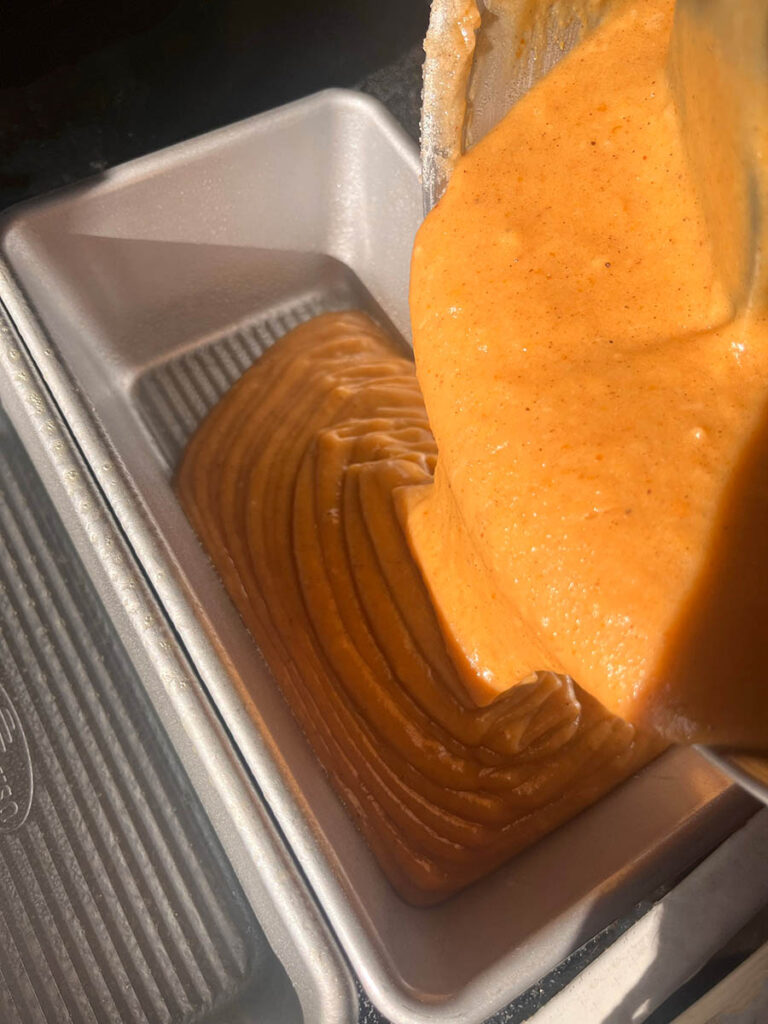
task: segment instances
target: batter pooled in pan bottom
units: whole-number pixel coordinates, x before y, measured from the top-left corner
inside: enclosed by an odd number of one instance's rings
[[[410,500],[431,486],[436,453],[411,359],[364,314],[328,314],[302,325],[278,341],[221,400],[191,440],[176,478],[180,499],[329,778],[399,893],[412,902],[431,903],[467,885],[596,800],[659,751],[661,744],[611,714],[571,682],[548,673],[519,686],[482,709],[475,705],[447,652],[441,628],[409,546],[407,511]]]

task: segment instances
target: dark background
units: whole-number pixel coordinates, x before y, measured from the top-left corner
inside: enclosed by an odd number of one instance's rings
[[[109,166],[332,85],[364,87],[386,101],[413,134],[417,129],[420,46],[427,24],[428,0],[194,0],[8,0],[0,6],[0,207],[100,171]]]

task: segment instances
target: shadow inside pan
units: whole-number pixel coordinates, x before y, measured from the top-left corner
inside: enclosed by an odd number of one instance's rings
[[[169,353],[141,370],[131,390],[134,405],[170,471],[174,469],[190,436],[213,406],[270,345],[299,324],[323,313],[363,308],[393,336],[398,336],[394,326],[354,273],[341,262],[327,255],[240,249],[218,261],[218,272],[224,271],[229,289],[237,280],[236,269],[246,276],[247,285],[243,290],[248,308],[239,322],[232,323],[222,332],[213,331],[190,341],[184,339]],[[210,316],[211,306],[210,289],[216,287],[216,279],[205,274],[195,295]],[[191,262],[200,257],[200,246],[173,245],[175,256]],[[142,253],[137,255],[146,274],[146,247],[150,247],[155,258],[166,243],[142,242]],[[228,320],[242,311],[236,305],[218,316]],[[199,330],[200,316],[194,321]]]

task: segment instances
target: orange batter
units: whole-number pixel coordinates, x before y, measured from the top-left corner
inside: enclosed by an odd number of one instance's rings
[[[429,598],[409,550],[403,526],[403,502],[411,491],[430,484],[436,453],[411,359],[362,313],[318,317],[285,336],[249,370],[206,419],[187,449],[176,481],[182,502],[322,764],[395,886],[407,899],[424,904],[443,897],[485,873],[599,797],[657,753],[661,745],[610,714],[577,687],[548,673],[482,709],[472,704],[449,658]]]
[[[648,760],[669,740],[722,740],[741,745],[768,746],[768,708],[761,673],[767,655],[764,576],[768,573],[768,450],[762,418],[768,380],[768,327],[759,316],[735,317],[719,279],[708,231],[689,172],[666,69],[673,0],[626,1],[459,163],[446,194],[420,230],[413,258],[412,309],[419,389],[411,360],[363,314],[334,314],[311,321],[280,340],[221,401],[193,437],[178,473],[179,496],[322,764],[394,884],[409,899],[426,903],[452,893],[580,810]]]
[[[440,454],[435,485],[411,501],[408,529],[450,647],[470,691],[483,702],[539,668],[568,673],[614,713],[656,729],[668,739],[768,747],[767,555],[768,481],[764,412],[768,388],[768,328],[760,316],[736,318],[716,273],[708,231],[688,170],[684,143],[666,72],[673,0],[628,1],[521,101],[498,127],[460,161],[442,200],[420,229],[413,257],[411,304],[418,375]]]

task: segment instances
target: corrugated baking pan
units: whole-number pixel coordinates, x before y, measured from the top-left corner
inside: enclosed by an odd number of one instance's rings
[[[356,1013],[356,999],[348,972],[277,831],[230,745],[64,426],[0,304],[0,848],[0,1018],[5,1024],[47,1022],[257,1024],[311,1021],[346,1024]]]
[[[141,159],[66,192],[18,209],[5,221],[1,252],[9,273],[5,299],[45,381],[54,396],[234,741],[259,785],[372,1001],[393,1021],[478,1022],[522,993],[570,953],[659,885],[681,875],[755,811],[755,803],[694,750],[673,749],[585,813],[484,880],[438,907],[416,910],[397,898],[337,800],[178,506],[169,482],[179,451],[201,416],[261,351],[294,324],[325,309],[361,306],[382,311],[404,336],[408,335],[407,289],[410,249],[422,212],[417,153],[396,124],[375,101],[346,91],[330,91]]]

